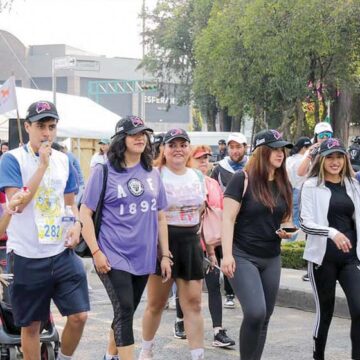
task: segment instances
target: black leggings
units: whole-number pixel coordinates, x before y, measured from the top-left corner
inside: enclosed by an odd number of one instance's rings
[[[352,345],[352,359],[360,360],[360,262],[356,260],[348,263],[339,263],[326,261],[320,266],[310,262],[308,264],[308,272],[313,289],[316,306],[316,319],[313,336],[314,338],[314,347],[313,358],[317,360],[324,360],[324,355],[328,332],[333,315],[335,302],[336,282],[338,280],[346,296],[351,317],[351,328],[350,333]]]
[[[251,255],[234,247],[233,252],[236,264],[236,268],[234,276],[230,281],[233,289],[240,302],[243,313],[243,320],[241,325],[239,347],[240,345],[240,360],[260,360],[264,348],[269,320],[273,312],[279,287],[281,268],[281,260],[280,255],[272,258],[260,258]]]
[[[148,279],[148,275],[139,276],[131,274],[125,271],[112,269],[106,274],[98,274],[105,287],[113,307],[114,318],[111,326],[114,332],[115,341],[117,348],[134,344],[133,325],[133,316],[140,301]]]

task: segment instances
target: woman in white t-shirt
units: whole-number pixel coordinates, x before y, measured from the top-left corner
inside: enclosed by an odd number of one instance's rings
[[[168,226],[170,254],[160,254],[161,257],[171,257],[173,262],[172,273],[172,281],[163,282],[159,272],[149,277],[148,286],[148,302],[143,318],[143,341],[139,360],[148,360],[153,359],[152,350],[155,334],[160,324],[162,312],[167,302],[169,292],[174,281],[176,282],[180,302],[184,315],[184,323],[189,344],[192,360],[204,359],[203,330],[203,320],[201,309],[202,280],[204,276],[203,265],[203,252],[198,233],[200,220],[200,211],[203,206],[206,197],[205,190],[204,178],[200,171],[192,169],[189,165],[191,152],[189,135],[182,129],[172,129],[164,135],[164,148],[159,157],[159,169],[166,191],[168,206],[165,210]]]
[[[290,157],[286,158],[286,169],[292,186],[293,194],[293,223],[296,227],[300,227],[299,211],[299,207],[300,193],[301,187],[307,176],[299,176],[297,172],[300,165],[303,162],[305,154],[308,149],[312,144],[310,137],[300,137],[290,152]]]
[[[107,160],[107,155],[109,148],[110,144],[110,140],[104,138],[99,141],[100,148],[98,153],[95,153],[92,157],[90,163],[90,168],[96,167],[94,166],[97,164],[104,164]]]

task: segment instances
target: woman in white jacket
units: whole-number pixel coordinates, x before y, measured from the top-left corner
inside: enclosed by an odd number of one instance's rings
[[[333,138],[327,140],[320,145],[318,154],[308,177],[303,186],[301,196],[301,209],[300,220],[303,231],[308,234],[304,257],[308,262],[308,271],[313,289],[317,311],[313,337],[314,341],[313,359],[323,360],[328,332],[334,310],[336,282],[338,280],[345,293],[348,302],[351,318],[352,359],[360,360],[360,227],[360,187],[358,181],[354,179],[351,165],[344,146],[340,140]]]

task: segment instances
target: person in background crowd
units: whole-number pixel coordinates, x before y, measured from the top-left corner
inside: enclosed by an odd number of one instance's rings
[[[215,166],[211,174],[211,178],[215,179],[219,184],[223,192],[225,191],[227,185],[235,172],[244,168],[248,160],[246,153],[246,146],[247,142],[246,138],[243,134],[239,133],[231,133],[227,140],[228,151],[228,155]],[[227,278],[225,276],[224,279],[225,299],[224,306],[226,308],[234,308],[235,304],[234,300],[235,296],[232,288]],[[221,249],[219,254],[222,258]]]
[[[217,154],[216,155],[216,160],[217,162],[224,159],[228,154],[227,152],[226,141],[224,139],[220,139],[218,142],[218,150],[219,150]]]
[[[205,244],[203,244],[208,257],[211,262],[211,265],[205,275],[205,279],[208,291],[208,304],[211,317],[214,334],[212,345],[215,347],[226,347],[235,345],[235,341],[227,336],[226,330],[222,327],[222,298],[220,286],[220,271],[214,266],[219,266],[222,252],[221,251],[221,246],[213,247],[208,246],[205,248]],[[205,178],[205,182],[207,198],[207,202],[209,206],[221,209],[223,208],[223,194],[217,181],[206,175],[209,167],[209,158],[211,155],[211,147],[204,145],[200,145],[193,148],[192,155],[194,167],[201,171]]]
[[[113,307],[114,317],[110,334],[110,342],[104,360],[133,360],[134,352],[133,318],[150,274],[155,272],[157,253],[157,244],[159,243],[162,256],[160,270],[163,283],[171,278],[171,261],[169,253],[166,220],[163,210],[167,205],[165,191],[158,172],[152,168],[152,152],[149,133],[153,131],[146,126],[141,118],[134,116],[128,116],[118,121],[114,137],[109,149],[107,166],[108,174],[99,237],[96,239],[92,216],[97,207],[103,183],[103,166],[98,165],[93,170],[85,191],[80,211],[84,223],[83,236],[91,251],[97,272],[106,289]],[[115,347],[113,341],[115,337]]]
[[[303,177],[307,175],[311,167],[313,161],[318,153],[319,147],[322,143],[328,139],[333,137],[333,130],[330,124],[326,122],[319,122],[314,129],[314,136],[313,145],[306,151],[304,155],[303,160],[298,167],[297,174],[298,176]],[[301,277],[303,281],[309,281],[309,276],[307,273]]]
[[[9,143],[7,142],[3,142],[1,143],[0,156],[1,156],[7,152],[9,151]]]
[[[294,225],[299,228],[300,226],[299,214],[299,210],[300,192],[302,184],[306,177],[302,177],[297,174],[298,167],[303,160],[304,155],[307,150],[312,144],[310,138],[306,137],[300,137],[294,146],[290,151],[290,156],[286,160],[286,167],[291,185],[293,190],[293,210],[292,217]]]
[[[241,304],[243,313],[243,319],[240,332],[240,360],[260,360],[263,352],[267,332],[268,324],[274,308],[280,281],[281,263],[280,249],[281,239],[287,239],[292,236],[279,227],[291,218],[292,204],[292,193],[285,166],[285,148],[293,147],[290,143],[282,139],[281,134],[275,130],[263,130],[256,134],[254,140],[254,151],[245,169],[248,175],[246,191],[243,197],[246,175],[243,171],[235,173],[227,187],[224,196],[223,231],[222,241],[223,253],[221,268],[225,275],[229,277],[233,288]]]
[[[153,157],[154,161],[156,161],[160,154],[161,150],[163,147],[163,140],[165,133],[161,133],[153,135],[152,140]]]
[[[94,154],[91,159],[90,164],[90,168],[92,168],[97,164],[104,164],[107,160],[107,153],[109,149],[110,141],[109,139],[104,138],[99,141],[99,143],[98,143],[100,146],[99,152]]]
[[[66,155],[51,148],[51,144],[56,137],[56,129],[59,118],[55,105],[47,101],[36,101],[28,109],[24,125],[30,141],[25,145],[5,153],[0,163],[0,190],[5,192],[9,201],[22,187],[27,187],[31,193],[18,208],[18,214],[12,218],[8,228],[7,254],[8,272],[14,273],[14,280],[10,288],[11,302],[15,324],[21,328],[21,341],[24,360],[40,360],[40,326],[42,321],[48,321],[50,314],[50,303],[52,299],[63,316],[67,316],[67,321],[62,333],[61,346],[57,360],[71,360],[82,334],[90,307],[85,273],[81,261],[72,249],[78,244],[82,224],[78,217],[78,211],[74,201],[74,194],[77,189],[76,175]],[[63,237],[61,220],[65,210],[65,206],[70,206],[76,220]]]
[[[352,352],[351,359],[360,360],[360,226],[360,185],[352,176],[351,165],[345,147],[339,139],[331,138],[321,144],[319,148],[319,154],[316,158],[307,179],[304,183],[301,194],[301,228],[308,236],[304,253],[304,257],[308,262],[308,270],[315,300],[317,314],[313,334],[314,341],[313,352],[313,359],[324,360],[328,332],[333,314],[335,302],[336,282],[338,281],[346,296],[351,318],[350,334],[352,346]],[[348,358],[345,354],[342,358]]]
[[[189,344],[192,360],[204,359],[203,331],[203,319],[201,311],[202,280],[204,276],[203,271],[203,253],[199,236],[200,210],[204,207],[205,193],[205,182],[201,172],[190,167],[191,157],[190,138],[184,129],[171,129],[164,135],[164,148],[158,159],[159,171],[166,190],[168,205],[165,212],[168,226],[170,253],[161,256],[171,256],[174,264],[172,270],[172,281],[163,283],[160,272],[150,276],[147,287],[147,305],[143,316],[142,327],[143,342],[139,360],[153,360],[153,350],[154,338],[161,321],[161,316],[168,299],[169,292],[173,282],[176,281],[180,303],[184,316],[183,320],[179,319],[185,327],[187,337]]]
[[[356,136],[352,141],[352,143],[348,150],[348,152],[350,156],[350,160],[352,167],[355,172],[358,172],[360,169],[360,136]]]
[[[330,124],[326,122],[320,122],[315,125],[314,131],[314,136],[313,145],[305,152],[303,160],[300,164],[298,168],[297,175],[302,177],[307,175],[311,167],[311,163],[315,158],[317,154],[320,144],[328,139],[333,137],[333,130]]]

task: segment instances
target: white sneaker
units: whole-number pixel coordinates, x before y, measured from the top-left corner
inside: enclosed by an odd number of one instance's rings
[[[143,348],[140,352],[138,360],[153,360],[153,354],[152,349],[148,350],[143,350]]]

